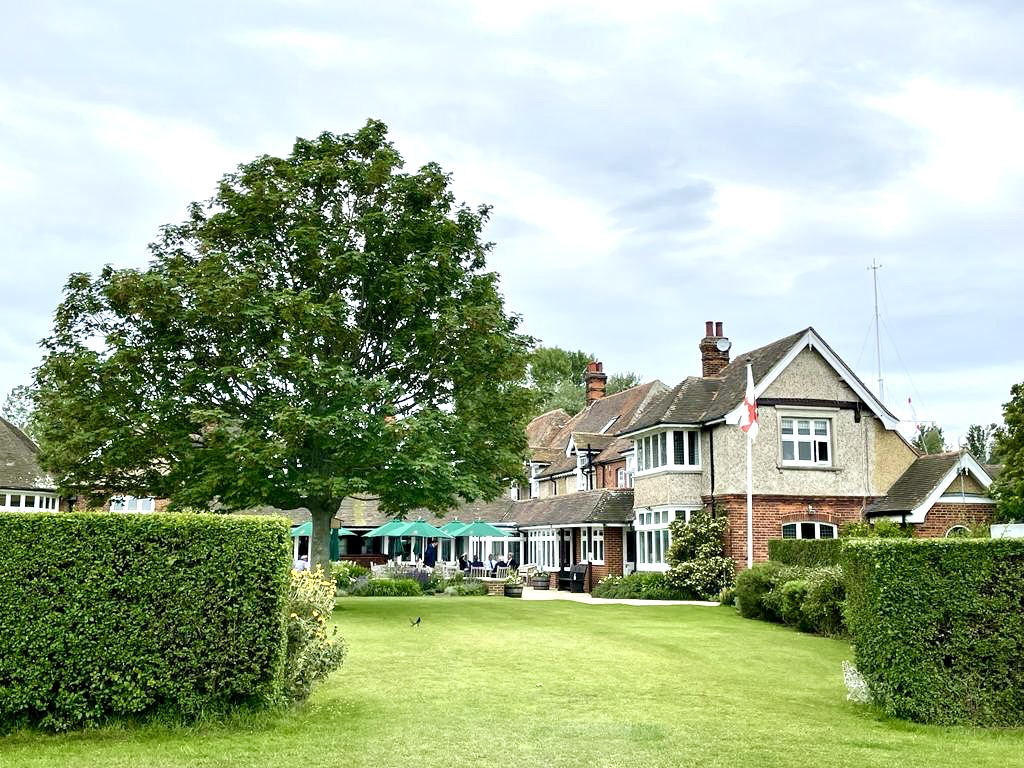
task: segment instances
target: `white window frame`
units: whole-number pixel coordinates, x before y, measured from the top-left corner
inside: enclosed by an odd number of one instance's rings
[[[838,537],[838,525],[824,521],[810,520],[800,520],[798,521],[792,521],[782,524],[780,529],[782,534],[782,538],[786,539],[811,540],[807,539],[803,536],[803,525],[812,524],[815,526],[815,530],[814,540],[827,539],[834,539]],[[786,528],[790,526],[794,526],[794,536],[786,536]],[[831,536],[821,536],[823,528],[831,531]]]
[[[530,462],[530,498],[533,499],[539,498],[540,494],[540,480],[537,478],[541,470],[540,464],[536,462]]]
[[[155,497],[137,497],[129,495],[111,498],[110,503],[110,512],[129,512],[150,513],[155,511]]]
[[[834,427],[836,411],[788,410],[778,410],[779,452],[779,466],[794,467],[830,468],[835,466],[835,450]],[[827,460],[819,460],[820,443],[827,443]],[[793,443],[793,458],[785,458],[785,443]],[[810,459],[799,458],[801,445],[807,445]],[[809,432],[805,435],[799,434],[800,422],[807,422]],[[817,430],[822,421],[826,427],[823,437]],[[792,432],[784,433],[788,423]]]
[[[27,511],[56,511],[59,506],[59,495],[51,493],[4,489],[0,489],[0,510]],[[18,504],[13,506],[12,502],[15,496],[18,500]],[[27,499],[32,499],[31,504],[26,503]]]
[[[527,535],[527,550],[528,558],[525,562],[535,563],[541,568],[547,571],[558,570],[560,537],[557,530],[553,527],[531,528],[524,531]]]
[[[589,526],[581,529],[581,562],[589,562],[599,565],[603,565],[605,561],[604,526]]]
[[[688,523],[694,513],[703,508],[698,505],[683,506],[679,505],[659,505],[635,510],[634,527],[635,531],[637,560],[636,567],[637,571],[652,571],[663,572],[668,570],[667,553],[671,543],[670,524],[677,519],[681,519]]]
[[[690,429],[676,428],[657,431],[633,438],[633,455],[636,469],[634,475],[639,476],[667,471],[682,472],[702,472],[700,429]],[[677,434],[682,441],[683,451],[683,464],[676,463],[675,445]],[[688,435],[695,435],[692,441]]]

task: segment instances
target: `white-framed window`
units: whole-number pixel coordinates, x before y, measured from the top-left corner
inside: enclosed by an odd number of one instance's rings
[[[626,468],[618,468],[616,474],[616,487],[621,488],[628,487],[626,484]]]
[[[671,540],[669,526],[676,518],[689,523],[692,514],[701,507],[676,508],[666,507],[656,507],[648,509],[637,509],[634,524],[636,530],[637,570],[666,570],[668,566],[667,555]]]
[[[535,563],[540,567],[546,570],[558,570],[558,536],[555,528],[546,528],[544,529],[532,529],[527,532],[528,540],[527,546],[528,562]]]
[[[540,483],[538,476],[541,470],[541,466],[537,463],[531,461],[530,466],[530,498],[533,499],[539,498],[540,494]]]
[[[604,564],[604,530],[603,526],[593,526],[581,529],[581,561],[589,561],[596,564]]]
[[[781,416],[780,421],[781,459],[783,465],[802,466],[832,466],[831,419],[826,417],[817,417]]]
[[[589,478],[586,470],[587,462],[587,456],[585,452],[583,453],[577,453],[576,484],[577,491],[581,491],[588,490],[588,482]]]
[[[144,497],[124,496],[112,498],[110,504],[110,511],[143,512],[150,512],[154,511],[154,497]]]
[[[782,524],[782,538],[787,539],[833,539],[837,537],[837,526],[828,522],[808,521],[801,521]]]
[[[701,467],[699,429],[680,429],[678,430],[667,430],[642,437],[634,440],[634,451],[636,459],[636,473],[642,473],[664,468],[673,469],[697,470]]]
[[[59,498],[56,494],[16,492],[10,491],[0,491],[0,509],[13,510],[56,510],[59,503]]]

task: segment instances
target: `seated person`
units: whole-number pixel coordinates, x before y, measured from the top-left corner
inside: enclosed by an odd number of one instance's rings
[[[514,554],[510,554],[508,558],[506,563],[510,570],[518,570],[519,562]]]
[[[490,572],[492,576],[494,576],[499,563],[494,554],[492,553],[489,557],[486,566]]]
[[[463,553],[458,560],[458,567],[460,571],[468,571],[471,567],[466,553]]]
[[[475,567],[476,568],[484,566],[484,563],[480,560],[479,556],[475,556],[471,563],[471,567]]]

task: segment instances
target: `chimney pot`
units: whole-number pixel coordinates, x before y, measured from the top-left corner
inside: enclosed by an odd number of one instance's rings
[[[725,349],[720,349],[719,345],[723,338],[723,325],[721,321],[714,322],[708,321],[706,325],[706,335],[700,342],[698,347],[701,353],[702,367],[702,377],[717,377],[729,363],[729,353],[728,344],[723,345]]]

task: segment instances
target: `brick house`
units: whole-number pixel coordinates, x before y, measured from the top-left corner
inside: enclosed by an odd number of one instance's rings
[[[699,346],[702,357],[702,376],[687,378],[655,401],[620,437],[630,439],[637,466],[635,489],[636,569],[665,571],[670,521],[689,517],[696,509],[711,507],[729,517],[728,553],[740,566],[746,562],[746,439],[743,432],[725,422],[744,400],[747,360],[751,363],[758,404],[760,433],[752,451],[753,497],[753,548],[755,562],[767,559],[767,541],[773,538],[833,538],[841,524],[862,519],[865,507],[884,496],[918,456],[897,430],[898,420],[811,327],[730,359],[731,344],[722,331],[722,323],[708,323]]]

